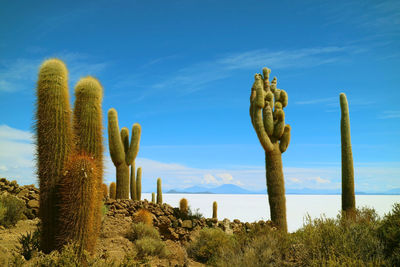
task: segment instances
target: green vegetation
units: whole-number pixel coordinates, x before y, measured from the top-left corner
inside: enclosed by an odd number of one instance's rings
[[[218,206],[216,201],[214,201],[213,204],[213,211],[212,218],[214,219],[218,219],[217,212],[217,210]]]
[[[141,183],[142,175],[142,169],[140,166],[137,170],[136,181],[136,200],[141,200],[141,191],[142,181]]]
[[[137,199],[136,186],[136,182],[135,165],[135,161],[133,161],[131,165],[130,178],[130,191],[132,201]]]
[[[12,195],[7,193],[4,193],[0,195],[0,225],[5,227],[7,228],[15,225],[17,222],[25,217],[24,214],[25,209],[26,209],[24,201],[15,196]]]
[[[109,187],[110,197],[112,199],[116,199],[116,186],[115,182],[111,182]]]
[[[19,245],[17,248],[17,252],[23,256],[25,260],[30,260],[33,256],[33,255],[39,251],[40,247],[40,234],[39,229],[38,229],[33,232],[29,232],[24,235],[21,235],[18,239]]]
[[[251,89],[250,102],[250,113],[251,121],[260,142],[265,152],[266,174],[268,195],[271,219],[282,231],[287,232],[286,209],[286,205],[283,170],[282,163],[282,155],[286,150],[290,142],[290,126],[285,123],[285,114],[283,110],[288,104],[288,94],[283,90],[277,88],[277,80],[275,76],[270,84],[269,79],[270,69],[263,67],[263,75],[259,74],[255,74],[255,81]]]
[[[179,203],[180,207],[178,208],[180,208],[180,212],[183,214],[187,214],[188,212],[188,202],[186,198],[182,198]]]
[[[158,178],[157,181],[157,204],[161,204],[163,203],[162,196],[162,186],[161,182],[162,184],[161,178]]]

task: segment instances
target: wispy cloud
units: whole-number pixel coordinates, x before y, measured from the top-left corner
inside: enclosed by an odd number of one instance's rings
[[[28,90],[35,86],[35,82],[37,79],[38,72],[40,65],[46,58],[22,58],[11,61],[0,61],[0,92],[14,92]],[[97,75],[103,71],[107,66],[107,62],[97,62],[88,55],[79,53],[61,52],[52,54],[51,57],[59,58],[65,62],[66,62],[69,72],[69,79],[70,83],[74,83],[81,77],[89,75]]]
[[[400,110],[389,110],[387,111],[383,111],[383,112],[380,116],[381,119],[387,119],[400,118]]]
[[[260,69],[267,65],[271,68],[275,69],[296,68],[307,68],[344,61],[347,61],[346,56],[353,53],[362,53],[364,50],[355,46],[329,46],[327,47],[321,47],[298,49],[273,51],[266,49],[262,49],[229,54],[223,55],[213,60],[205,61],[190,65],[180,69],[174,73],[170,73],[167,77],[152,85],[153,88],[161,90],[165,88],[176,89],[183,94],[194,92],[203,88],[208,84],[212,82],[233,76],[237,70],[249,70]]]

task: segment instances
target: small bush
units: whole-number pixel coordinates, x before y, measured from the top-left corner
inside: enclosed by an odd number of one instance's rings
[[[131,241],[135,241],[139,239],[141,239],[147,237],[155,239],[160,239],[160,235],[158,231],[153,227],[149,225],[147,225],[143,223],[132,224],[132,231],[128,234],[127,238]]]
[[[215,229],[211,228],[205,228],[200,231],[198,238],[189,245],[188,250],[189,255],[200,262],[209,264],[213,262],[218,258],[220,258],[224,251],[232,250],[234,247],[234,241],[232,237],[228,235],[218,228]]]
[[[393,207],[392,211],[385,215],[382,221],[381,225],[378,230],[379,236],[384,246],[384,253],[387,258],[389,258],[394,266],[400,266],[400,203],[396,203]]]
[[[151,237],[144,237],[144,238],[136,240],[135,242],[135,246],[137,250],[137,257],[140,258],[144,258],[150,256],[156,256],[160,258],[165,258],[168,254],[166,248],[165,243],[163,242],[159,239],[155,239]]]
[[[38,252],[39,251],[40,243],[40,234],[39,230],[37,230],[33,232],[29,232],[24,235],[21,235],[18,239],[19,245],[17,248],[17,252],[23,256],[26,260],[30,260],[34,254]]]
[[[5,194],[0,195],[0,225],[2,225],[6,227],[14,226],[19,220],[24,218],[24,210],[26,209],[24,201],[13,195],[5,193]]]
[[[134,214],[133,219],[133,221],[136,223],[143,223],[147,225],[152,225],[153,223],[153,214],[149,211],[145,209],[140,209]]]

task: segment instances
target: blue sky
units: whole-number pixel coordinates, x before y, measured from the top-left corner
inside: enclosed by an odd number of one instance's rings
[[[104,118],[109,108],[114,107],[118,110],[120,127],[129,126],[136,122],[142,124],[142,139],[137,164],[143,166],[143,187],[145,191],[154,191],[157,177],[163,177],[164,189],[186,187],[195,185],[210,186],[231,183],[253,190],[265,189],[264,152],[251,125],[248,113],[250,90],[255,73],[267,66],[278,79],[278,87],[286,90],[289,96],[289,106],[285,109],[286,120],[292,127],[291,144],[283,156],[286,184],[288,188],[311,188],[331,189],[340,187],[340,121],[339,92],[345,92],[348,96],[357,191],[383,191],[400,187],[400,96],[398,71],[400,66],[400,1],[394,1],[235,1],[188,1],[67,1],[2,1],[0,12],[0,176],[14,178],[22,185],[36,182],[33,159],[32,131],[35,97],[35,84],[40,63],[46,58],[57,57],[65,61],[69,70],[71,103],[73,88],[81,76],[92,75],[100,79],[105,91],[103,106]],[[108,158],[105,182],[114,181],[114,167]],[[107,135],[105,130],[105,145],[108,153]]]

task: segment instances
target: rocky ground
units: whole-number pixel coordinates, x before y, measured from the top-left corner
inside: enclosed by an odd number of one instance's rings
[[[127,239],[127,233],[130,231],[132,223],[136,220],[136,212],[141,209],[145,209],[151,212],[153,226],[158,230],[170,253],[168,259],[162,259],[154,258],[150,260],[150,266],[203,266],[202,264],[195,262],[188,257],[185,248],[188,243],[193,240],[201,229],[205,227],[218,227],[229,234],[241,231],[247,231],[257,224],[265,225],[266,224],[270,225],[270,222],[261,221],[257,223],[245,223],[235,220],[232,222],[227,219],[220,221],[208,218],[202,218],[199,216],[182,214],[178,208],[174,208],[166,204],[159,205],[147,201],[119,200],[105,199],[104,204],[106,208],[106,212],[103,217],[102,227],[96,251],[96,255],[106,255],[111,258],[118,259],[122,259],[126,253],[135,249],[133,243]],[[26,186],[20,186],[14,181],[10,182],[2,177],[0,180],[0,194],[5,191],[9,193],[17,196],[25,201],[27,209],[25,213],[28,219],[19,221],[16,226],[8,229],[0,226],[0,253],[6,253],[10,255],[18,244],[18,237],[29,232],[33,232],[36,228],[39,221],[37,217],[39,204],[39,190],[32,185]]]

